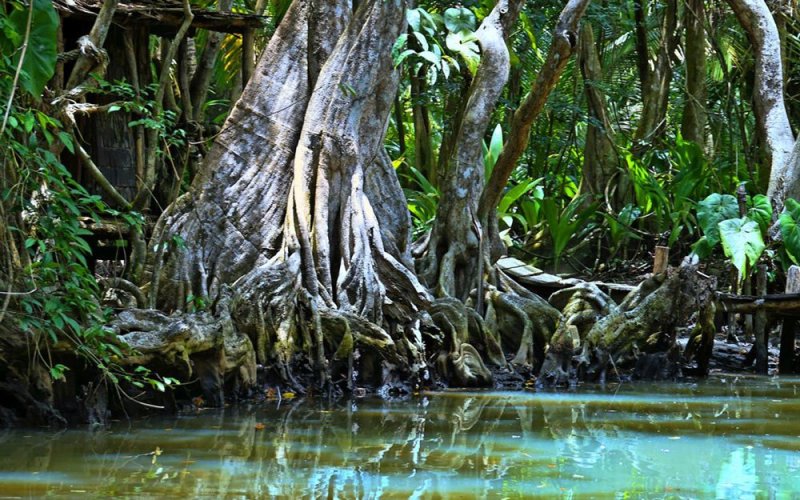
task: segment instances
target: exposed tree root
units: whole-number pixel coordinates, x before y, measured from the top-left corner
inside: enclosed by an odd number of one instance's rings
[[[545,349],[554,331],[561,314],[544,300],[535,295],[524,297],[514,293],[491,291],[487,295],[487,324],[491,330],[499,333],[504,350],[516,353],[511,361],[513,365],[525,367],[534,372],[538,370],[544,357]]]
[[[398,0],[368,0],[352,11],[352,3],[343,0],[321,3],[299,0],[290,7],[252,79],[204,163],[190,192],[167,209],[156,227],[144,289],[150,288],[148,304],[177,314],[171,317],[153,311],[133,310],[122,313],[114,324],[121,338],[141,353],[125,362],[181,365],[185,377],[199,376],[207,402],[221,404],[224,387],[232,385],[245,392],[255,387],[256,364],[261,364],[272,382],[296,390],[351,390],[403,383],[410,387],[441,383],[453,386],[492,386],[502,370],[536,375],[544,363],[545,378],[603,377],[608,365],[618,366],[647,353],[669,350],[674,344],[674,323],[692,306],[677,292],[697,280],[681,271],[662,283],[657,279],[644,284],[619,306],[590,284],[556,294],[549,303],[490,266],[491,229],[482,228],[472,188],[483,186],[480,142],[507,77],[509,65],[505,37],[521,3],[501,1],[477,31],[483,54],[450,150],[445,194],[436,225],[420,258],[420,272],[432,291],[420,284],[411,259],[408,213],[400,186],[382,144],[385,129],[398,82],[389,54],[404,25],[405,2]],[[208,311],[187,313],[192,296],[212,304]],[[578,2],[573,7],[579,15],[585,5]]]
[[[153,310],[130,309],[122,312],[110,326],[123,342],[132,348],[136,353],[121,360],[122,365],[144,365],[156,362],[168,366],[183,367],[182,373],[187,381],[196,376],[200,381],[205,400],[209,405],[220,406],[224,403],[223,384],[231,378],[240,391],[246,393],[256,386],[256,365],[255,352],[249,337],[237,331],[231,319],[230,311],[231,293],[226,288],[212,310],[178,316],[168,316]]]
[[[574,380],[605,380],[610,368],[619,379],[623,368],[635,368],[634,374],[649,378],[668,378],[677,375],[678,350],[675,343],[677,326],[699,310],[705,310],[712,299],[716,282],[698,274],[694,266],[685,265],[675,270],[669,270],[666,276],[657,276],[645,281],[627,296],[617,308],[598,290],[587,287],[572,296],[565,309],[565,320],[554,337],[541,376],[547,382],[559,384]],[[608,312],[601,319],[604,310]]]

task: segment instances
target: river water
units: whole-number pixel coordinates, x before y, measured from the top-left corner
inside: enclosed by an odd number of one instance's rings
[[[449,392],[421,394],[403,402],[367,398],[335,402],[296,398],[220,410],[204,410],[175,417],[118,422],[106,429],[53,431],[0,431],[0,498],[45,496],[162,498],[166,497],[279,498],[531,498],[800,498],[800,380],[730,377],[695,383],[669,384],[629,383],[602,387],[582,386],[570,392]]]

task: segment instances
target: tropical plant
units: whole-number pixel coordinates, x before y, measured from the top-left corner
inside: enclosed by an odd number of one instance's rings
[[[766,248],[765,240],[773,211],[768,198],[761,194],[746,198],[746,214],[742,216],[737,198],[727,194],[713,193],[697,204],[697,217],[703,236],[692,247],[695,254],[702,258],[708,257],[717,245],[721,244],[725,255],[738,271],[739,282],[748,277]]]
[[[557,199],[548,196],[542,201],[541,210],[545,223],[546,230],[552,240],[552,251],[555,269],[558,269],[561,260],[565,254],[569,243],[585,232],[596,211],[597,203],[587,203],[588,195],[577,195],[563,207],[559,206]]]

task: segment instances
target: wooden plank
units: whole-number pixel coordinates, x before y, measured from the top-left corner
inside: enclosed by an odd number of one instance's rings
[[[800,316],[800,293],[778,294],[767,294],[762,297],[749,295],[735,295],[727,293],[717,292],[717,299],[723,311],[733,313],[742,313],[751,314],[760,310],[785,315],[796,316]]]

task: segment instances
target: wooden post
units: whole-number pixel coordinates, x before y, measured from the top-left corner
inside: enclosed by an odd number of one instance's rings
[[[653,274],[659,274],[665,272],[668,266],[669,256],[669,247],[663,246],[655,246],[655,253],[653,270]]]
[[[747,193],[744,182],[741,182],[737,189],[737,199],[740,217],[747,217]],[[753,315],[744,315],[744,337],[746,341],[754,341],[754,346],[756,342],[754,339],[754,332]],[[742,283],[741,293],[745,295],[752,295],[752,287],[751,270],[747,262],[745,262],[745,270],[744,275],[745,277]]]
[[[739,339],[736,333],[737,322],[736,320],[737,314],[734,312],[726,312],[728,325],[727,340],[728,343],[739,344]],[[730,283],[731,283],[730,293],[735,295],[738,294],[738,288],[737,284],[738,280],[738,272],[734,266],[729,264]]]
[[[783,320],[781,332],[779,366],[778,373],[784,375],[795,373],[795,340],[798,327],[798,321],[793,318],[787,318]],[[789,268],[787,274],[786,289],[786,293],[800,293],[800,267],[794,265]]]
[[[768,341],[766,327],[766,313],[763,308],[759,308],[755,315],[754,327],[756,356],[756,361],[755,368],[757,373],[766,375],[768,372]],[[757,266],[756,281],[756,289],[758,296],[762,297],[766,295],[767,287],[767,274],[766,265],[761,264]]]

